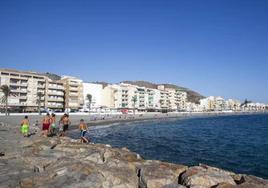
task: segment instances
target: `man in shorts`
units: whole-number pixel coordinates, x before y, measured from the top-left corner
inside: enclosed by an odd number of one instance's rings
[[[29,136],[28,135],[29,129],[29,123],[28,116],[25,116],[23,120],[21,122],[21,132],[24,136],[25,137]]]
[[[62,136],[65,136],[65,132],[68,130],[69,126],[70,122],[71,123],[69,119],[69,115],[67,114],[63,114],[65,115],[61,118],[61,122],[63,127],[62,126],[63,129]]]
[[[53,112],[52,115],[50,119],[50,126],[51,124],[50,128],[50,132],[51,136],[56,135],[56,116]]]
[[[50,127],[50,120],[51,122],[50,118],[51,120],[50,115],[51,114],[47,113],[46,116],[43,117],[42,124],[42,135],[48,136],[48,134]]]

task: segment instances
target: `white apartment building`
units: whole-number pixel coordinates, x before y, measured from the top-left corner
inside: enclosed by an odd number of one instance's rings
[[[130,85],[131,84],[119,83],[121,84],[117,84],[113,85],[114,89],[114,96],[115,108],[135,108],[139,106],[141,104],[140,101],[141,98],[138,98],[139,97],[138,92],[136,86]],[[137,100],[136,104],[134,104],[133,97],[135,96],[137,97]]]
[[[147,105],[147,109],[150,110],[156,111],[160,110],[161,107],[160,104],[161,95],[160,90],[156,89],[147,88],[146,91],[148,99],[146,100],[148,101]]]
[[[262,103],[248,103],[246,109],[246,110],[253,111],[262,111],[266,110],[266,105]]]
[[[160,104],[160,108],[166,110],[168,109],[170,101],[169,100],[169,92],[165,90],[165,89],[164,85],[159,85],[157,89],[160,90],[160,101],[159,99]]]
[[[84,103],[84,107],[82,108],[87,109],[89,106],[89,102],[87,96],[89,93],[92,97],[92,99],[90,107],[91,109],[95,109],[99,108],[103,106],[103,86],[102,84],[90,83],[83,83],[83,89]]]
[[[226,102],[226,110],[239,111],[241,110],[241,105],[240,101],[233,99],[228,99]]]
[[[211,96],[200,100],[200,106],[203,112],[204,111],[211,111],[215,110],[216,107],[215,102],[215,97],[213,96]]]
[[[41,107],[46,108],[50,108],[56,110],[63,110],[64,106],[64,91],[63,84],[56,80],[52,80],[44,74],[34,72],[26,71],[20,71],[9,69],[0,69],[0,85],[6,85],[10,87],[12,95],[8,99],[8,103],[10,108],[16,108],[22,111],[38,111],[39,97],[37,96],[38,92],[43,94],[40,99],[40,103]]]
[[[164,85],[161,85],[157,87],[160,91],[161,100],[160,98],[161,105],[160,103],[160,105],[162,109],[168,109],[172,111],[184,111],[186,110],[187,94],[186,92],[181,91],[177,89],[171,88],[165,88]]]

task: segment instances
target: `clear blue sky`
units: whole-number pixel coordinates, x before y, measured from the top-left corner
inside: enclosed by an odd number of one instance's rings
[[[78,76],[86,81],[97,81],[118,82],[122,80],[146,80],[156,82],[172,83],[191,88],[205,95],[220,95],[227,98],[247,99],[268,103],[268,0],[141,0],[130,1],[124,0],[72,0],[46,0],[42,1],[14,0],[0,0],[0,67],[39,71]]]

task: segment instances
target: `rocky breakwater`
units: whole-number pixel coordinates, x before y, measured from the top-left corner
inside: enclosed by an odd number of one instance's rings
[[[25,188],[36,187],[69,187],[108,188],[112,187],[119,188],[181,188],[185,187],[196,188],[259,188],[268,187],[268,181],[257,177],[232,173],[227,171],[205,165],[189,167],[182,165],[177,165],[159,161],[145,160],[141,158],[138,154],[131,152],[127,148],[117,149],[109,146],[98,144],[81,144],[69,138],[42,138],[36,137],[36,139],[23,140],[21,152],[16,154],[2,156],[0,159],[0,187],[21,187]]]

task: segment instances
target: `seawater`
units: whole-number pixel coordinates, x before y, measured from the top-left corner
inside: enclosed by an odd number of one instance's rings
[[[114,147],[126,147],[133,151],[139,153],[144,159],[153,159],[165,161],[173,163],[189,165],[196,165],[203,163],[213,166],[240,173],[250,174],[265,178],[268,178],[268,114],[260,115],[243,115],[227,116],[207,117],[191,118],[176,120],[152,121],[127,123],[123,123],[115,126],[93,127],[90,130],[88,135],[94,143],[110,144]],[[77,132],[72,134],[75,137],[79,135]]]

